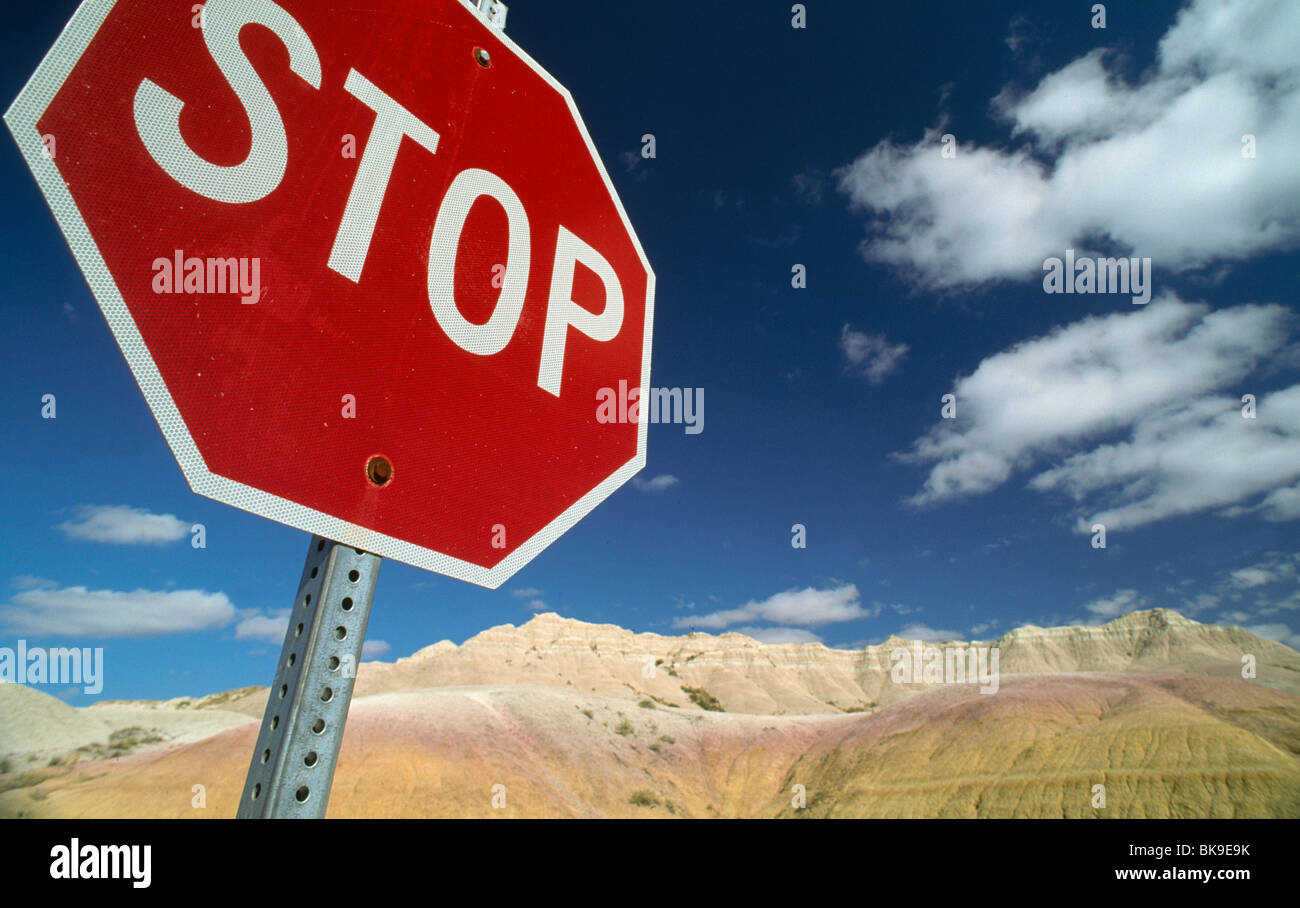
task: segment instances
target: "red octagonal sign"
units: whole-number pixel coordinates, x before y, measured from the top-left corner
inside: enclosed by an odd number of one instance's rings
[[[301,529],[482,585],[495,588],[645,465],[647,425],[643,420],[597,421],[601,388],[649,388],[654,275],[568,92],[505,36],[455,0],[185,0],[86,0],[6,117],[193,491]]]

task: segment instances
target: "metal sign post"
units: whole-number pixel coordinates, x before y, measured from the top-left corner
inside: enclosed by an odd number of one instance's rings
[[[313,536],[287,629],[280,659],[236,817],[241,818],[324,818],[362,649],[381,558],[343,544]]]
[[[381,559],[376,555],[318,536],[312,537],[277,669],[237,812],[237,818],[324,818],[361,655]],[[508,8],[499,0],[475,0],[479,12],[490,26],[503,30]]]
[[[237,816],[322,817],[326,812],[381,555],[495,590],[645,467],[649,420],[607,419],[591,408],[615,387],[650,389],[655,275],[570,93],[503,33],[508,7],[499,0],[232,0],[209,4],[203,17],[173,0],[84,0],[4,117],[192,491],[313,535]],[[471,206],[488,195],[507,213],[508,235],[494,239],[505,283],[468,288],[495,306],[487,324],[468,322],[459,309],[456,265]],[[269,470],[264,452],[332,425],[330,444],[315,447],[307,470]],[[281,48],[240,46],[240,30],[256,22]],[[241,108],[205,105],[218,71]],[[423,208],[384,202],[415,187]],[[418,67],[392,66],[394,51],[420,56]],[[209,161],[209,153],[246,155],[238,166]],[[385,332],[375,332],[375,299],[384,299]],[[230,125],[247,119],[253,141],[232,135]],[[549,480],[521,486],[517,478],[533,472]]]

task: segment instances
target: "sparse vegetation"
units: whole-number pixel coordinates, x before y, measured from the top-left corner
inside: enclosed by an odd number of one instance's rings
[[[110,747],[131,747],[143,744],[160,742],[164,740],[158,729],[146,729],[142,727],[133,726],[113,731],[110,735],[108,741]]]
[[[663,746],[660,742],[656,741],[649,745],[649,749],[657,754],[659,754],[662,750]]]
[[[11,773],[0,780],[0,792],[34,787],[46,779],[61,775],[69,771],[68,767],[63,767],[58,770],[38,769]]]
[[[12,772],[13,768],[9,760],[5,759],[0,761],[0,774],[7,774]]]
[[[662,735],[659,737],[659,741],[669,745],[675,744],[675,738],[669,735]]]
[[[637,806],[646,807],[654,807],[659,805],[660,801],[654,793],[648,790],[641,789],[633,792],[629,799],[629,803]]]
[[[136,726],[114,730],[110,735],[106,744],[97,742],[79,747],[70,755],[74,761],[84,755],[91,760],[110,759],[125,755],[142,745],[161,742],[167,740],[155,729],[148,729]]]
[[[653,694],[648,694],[649,697],[655,702],[663,706],[674,708],[678,708],[678,704],[660,697]]]
[[[726,712],[719,700],[704,689],[695,687],[686,686],[682,686],[683,692],[687,694],[692,701],[703,710],[711,711]]]
[[[634,728],[630,722],[624,717],[613,730],[617,734],[621,736],[626,736],[634,732]]]
[[[859,713],[866,712],[875,708],[877,704],[873,701],[847,706],[840,706],[834,700],[826,701],[828,705],[845,713]]]
[[[589,709],[582,709],[581,712],[589,719],[593,719],[594,715],[593,711]]]
[[[647,709],[654,709],[656,708],[655,704],[652,700],[648,699],[642,699],[638,704],[639,707]]]
[[[267,689],[254,686],[250,686],[210,695],[202,698],[192,703],[182,703],[180,708],[191,708],[200,709],[220,707],[240,698],[263,693]]]

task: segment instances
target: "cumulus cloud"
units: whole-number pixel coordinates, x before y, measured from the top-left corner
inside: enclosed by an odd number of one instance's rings
[[[55,581],[37,576],[31,575],[21,575],[13,578],[10,581],[13,586],[20,589],[29,589],[45,587],[57,587],[59,584]]]
[[[1261,637],[1285,644],[1293,648],[1300,649],[1300,635],[1286,625],[1277,623],[1272,624],[1252,625],[1244,629]]]
[[[287,628],[290,609],[270,611],[266,613],[254,612],[249,614],[237,623],[235,630],[235,640],[256,640],[274,644],[282,644]],[[362,659],[374,659],[390,651],[390,644],[382,640],[366,640],[363,644],[361,655]]]
[[[281,643],[285,637],[290,609],[275,610],[267,614],[255,613],[244,618],[236,625],[235,636],[236,640],[257,640],[275,644]]]
[[[1233,570],[1217,584],[1217,589],[1235,604],[1234,608],[1221,614],[1219,619],[1243,626],[1275,616],[1282,612],[1300,610],[1300,591],[1297,587],[1297,578],[1300,573],[1300,552],[1288,553],[1272,551],[1264,554],[1256,563]]]
[[[1284,522],[1300,519],[1300,483],[1289,486],[1275,489],[1253,506],[1235,506],[1225,511],[1225,516],[1238,516],[1249,513],[1257,513],[1264,519],[1271,522]]]
[[[1193,0],[1160,40],[1155,63],[1136,84],[1126,84],[1110,51],[1097,49],[1045,77],[1029,92],[1007,85],[991,103],[991,110],[1009,129],[1012,147],[996,148],[963,143],[955,159],[940,156],[940,126],[912,145],[882,141],[835,175],[854,208],[872,214],[872,231],[861,248],[867,259],[895,267],[921,288],[948,289],[996,280],[1040,277],[1042,260],[1095,239],[1107,246],[1153,259],[1157,267],[1181,270],[1295,247],[1300,241],[1300,173],[1289,150],[1300,146],[1300,56],[1295,51],[1295,36],[1300,33],[1300,5],[1290,0]],[[1257,158],[1242,157],[1242,136],[1255,135]]]
[[[848,324],[842,327],[839,345],[846,360],[846,370],[863,376],[872,384],[880,384],[886,376],[898,368],[910,348],[905,344],[890,344],[884,335],[875,335],[855,330]]]
[[[1248,589],[1270,584],[1280,580],[1294,578],[1296,574],[1296,559],[1272,552],[1264,561],[1233,571],[1229,578],[1232,585],[1239,588]]]
[[[1029,482],[1034,490],[1069,492],[1081,506],[1091,497],[1105,497],[1109,504],[1079,517],[1078,529],[1085,533],[1094,521],[1125,528],[1210,508],[1242,507],[1255,496],[1266,496],[1250,507],[1269,519],[1289,519],[1275,496],[1300,481],[1300,386],[1259,397],[1256,419],[1242,419],[1240,399],[1212,393],[1239,382],[1284,346],[1294,316],[1282,306],[1249,304],[1218,310],[1165,295],[1145,307],[1071,323],[984,359],[972,374],[954,383],[957,419],[941,420],[906,451],[894,455],[901,461],[931,468],[922,489],[908,501],[919,506],[992,491],[1042,461],[1056,461]],[[1101,444],[1105,438],[1127,432],[1128,440]]]
[[[1265,595],[1258,597],[1253,605],[1256,615],[1263,617],[1276,615],[1283,611],[1300,611],[1300,590],[1294,589],[1283,598]]]
[[[1139,610],[1146,607],[1148,599],[1132,589],[1123,589],[1115,592],[1112,596],[1095,600],[1085,605],[1085,609],[1092,614],[1094,623],[1103,623],[1133,611]]]
[[[225,594],[193,590],[154,591],[139,589],[134,591],[90,590],[83,586],[34,588],[18,592],[6,605],[0,605],[0,624],[8,633],[38,636],[141,637],[219,628],[228,624],[236,617],[236,610]]]
[[[956,631],[952,630],[934,629],[923,623],[913,622],[905,625],[897,632],[896,636],[909,640],[919,640],[925,642],[939,642],[961,639],[961,635]]]
[[[822,643],[822,638],[808,630],[798,628],[770,627],[766,628],[745,626],[733,629],[738,633],[744,634],[766,644],[803,643]]]
[[[1103,493],[1111,504],[1079,519],[1078,528],[1083,533],[1095,522],[1114,528],[1136,527],[1171,517],[1227,506],[1262,495],[1270,495],[1300,478],[1300,384],[1261,398],[1261,411],[1257,420],[1242,419],[1237,398],[1209,397],[1173,406],[1137,420],[1128,440],[1074,455],[1061,465],[1034,478],[1030,485],[1037,489],[1068,489],[1078,500],[1092,493]],[[1268,497],[1256,507],[1267,520],[1288,519],[1267,505]]]
[[[643,492],[657,492],[665,490],[678,483],[678,478],[672,475],[666,474],[662,474],[649,479],[638,477],[633,478],[632,483],[634,487]]]
[[[719,629],[750,622],[763,621],[779,625],[807,625],[814,626],[875,616],[881,608],[876,606],[869,610],[860,605],[858,588],[851,583],[820,591],[811,587],[801,590],[791,590],[776,594],[763,601],[751,601],[735,609],[719,611],[702,615],[674,618],[674,626]]]
[[[190,531],[190,525],[170,514],[160,515],[141,509],[124,506],[85,506],[79,509],[76,519],[57,525],[69,538],[121,545],[158,545],[176,541],[186,537]]]
[[[363,644],[361,655],[361,659],[374,659],[390,651],[392,647],[385,640],[366,640]]]
[[[1086,604],[1087,617],[1073,619],[1070,623],[1102,623],[1136,610],[1168,606],[1189,617],[1217,609],[1213,623],[1238,626],[1267,637],[1295,645],[1294,631],[1275,617],[1284,612],[1300,611],[1300,590],[1296,590],[1296,579],[1300,571],[1300,554],[1271,551],[1261,555],[1256,563],[1233,569],[1219,571],[1203,582],[1187,580],[1177,585],[1166,586],[1162,594],[1148,595],[1133,589],[1118,589],[1111,595]],[[1188,592],[1187,587],[1200,587],[1193,593]]]

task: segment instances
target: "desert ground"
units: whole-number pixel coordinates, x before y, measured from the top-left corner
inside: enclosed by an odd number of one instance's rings
[[[899,683],[891,674],[891,653],[917,645],[897,638],[854,652],[810,644],[764,644],[740,634],[663,636],[547,615],[484,631],[459,646],[445,640],[396,661],[362,663],[329,804],[330,817],[1300,817],[1300,652],[1237,628],[1202,624],[1158,608],[1096,626],[1022,627],[979,645],[999,647],[1000,673],[996,693],[982,693],[979,683]],[[267,694],[261,686],[169,701],[109,701],[77,709],[33,688],[4,683],[0,692],[0,817],[233,817]],[[1242,678],[1244,655],[1254,656],[1256,677]]]

